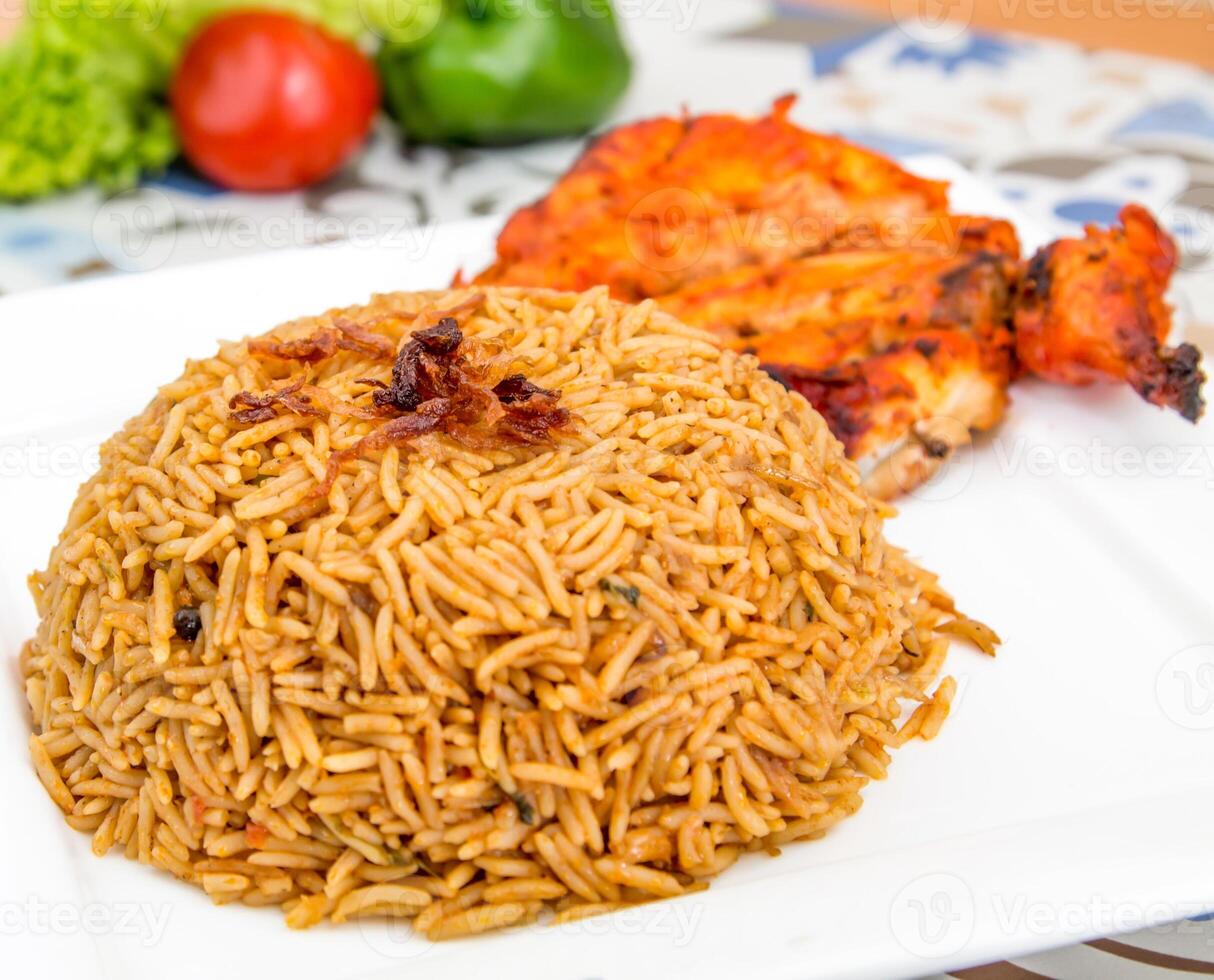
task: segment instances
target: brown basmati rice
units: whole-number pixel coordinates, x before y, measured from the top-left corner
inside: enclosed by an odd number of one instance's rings
[[[462,323],[466,336],[499,342],[580,421],[551,447],[472,450],[436,433],[347,464],[326,498],[313,495],[331,452],[352,446],[378,423],[344,416],[283,415],[245,427],[229,419],[229,399],[299,373],[299,363],[251,358],[243,341],[195,362],[103,448],[101,471],[82,488],[46,570],[30,578],[42,622],[23,654],[35,771],[72,826],[92,833],[97,854],[114,847],[204,888],[217,903],[282,904],[292,927],[368,915],[408,916],[431,938],[453,937],[532,920],[548,906],[564,921],[694,889],[745,853],[819,835],[859,808],[862,785],[885,775],[891,747],[938,731],[956,687],[949,679],[929,696],[950,639],[937,627],[956,618],[946,594],[881,536],[886,507],[869,499],[820,416],[741,356],[652,308],[612,303],[602,289],[580,294],[490,289]],[[343,317],[400,343],[420,312],[458,307],[470,292],[380,295],[370,304],[284,325],[274,336],[298,339]],[[310,381],[347,402],[366,395],[363,377],[388,381],[389,363],[346,350],[309,368]],[[192,643],[174,633],[174,612],[196,606],[203,628]],[[919,704],[899,732],[904,700]]]

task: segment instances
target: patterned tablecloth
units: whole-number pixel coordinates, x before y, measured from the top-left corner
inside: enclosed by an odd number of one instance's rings
[[[806,6],[702,0],[615,0],[637,61],[636,82],[615,115],[619,121],[682,109],[760,112],[778,93],[797,92],[794,119],[893,154],[937,152],[952,156],[997,187],[1040,225],[1058,234],[1073,233],[1086,221],[1110,222],[1123,202],[1137,199],[1160,215],[1180,241],[1182,260],[1174,297],[1183,333],[1207,349],[1214,349],[1214,77],[1190,66],[1116,53],[1084,51],[1067,44],[979,34],[957,24],[926,32],[913,19],[891,26]],[[411,247],[424,248],[426,223],[509,211],[541,194],[578,153],[582,141],[571,140],[497,151],[404,148],[386,127],[348,173],[307,193],[257,197],[226,193],[181,170],[107,202],[90,190],[23,207],[0,208],[0,292],[11,292],[89,277],[344,238],[401,245],[404,262]],[[1214,974],[1214,925],[1208,915],[953,974],[962,978],[1119,978]],[[1167,911],[1110,909],[1110,932],[1155,921]]]

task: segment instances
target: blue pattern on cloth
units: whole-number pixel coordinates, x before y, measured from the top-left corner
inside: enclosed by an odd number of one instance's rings
[[[1105,200],[1080,198],[1062,201],[1054,207],[1054,213],[1058,218],[1078,224],[1096,223],[1102,225],[1109,225],[1115,223],[1122,203]]]
[[[227,193],[224,189],[192,171],[180,166],[173,166],[162,176],[144,181],[144,185],[164,190],[171,190],[199,197],[217,197]]]
[[[1113,132],[1115,138],[1139,134],[1191,136],[1214,143],[1214,111],[1194,99],[1182,98],[1151,105]]]
[[[779,2],[774,4],[774,12],[781,18],[835,25],[846,25],[854,27],[854,32],[842,35],[834,39],[811,44],[811,75],[818,77],[833,73],[841,67],[849,56],[866,46],[889,31],[887,26],[875,24],[871,27],[867,27],[867,22],[839,16],[837,12],[818,10],[805,5]]]
[[[889,156],[902,157],[918,154],[937,153],[946,153],[948,149],[947,144],[862,127],[841,129],[839,135],[850,141]]]
[[[814,74],[821,76],[833,73],[841,67],[848,57],[884,34],[885,30],[873,30],[845,38],[812,46],[812,62]]]
[[[68,277],[72,269],[84,266],[96,258],[96,248],[91,232],[27,218],[19,208],[6,212],[0,208],[0,274],[0,292],[59,283]]]
[[[19,228],[7,233],[0,234],[0,249],[18,252],[36,251],[53,243],[56,237],[49,228],[35,226]]]
[[[891,63],[897,65],[905,63],[938,65],[944,72],[951,74],[963,66],[975,64],[1001,68],[1009,63],[1023,47],[1021,43],[1011,42],[987,35],[975,33],[964,37],[959,43],[938,44],[910,41],[904,44]]]

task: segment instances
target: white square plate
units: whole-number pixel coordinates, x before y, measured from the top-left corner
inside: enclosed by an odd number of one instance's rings
[[[928,974],[1214,909],[1214,617],[1208,597],[1214,554],[1214,430],[1153,409],[1124,388],[1073,390],[1021,384],[1005,424],[904,504],[888,535],[939,573],[964,610],[994,625],[1007,641],[996,661],[960,648],[949,660],[961,686],[954,713],[936,741],[899,750],[888,781],[868,788],[864,810],[819,841],[745,859],[700,894],[562,927],[538,926],[433,947],[402,927],[377,922],[290,933],[275,910],[213,907],[203,893],[115,855],[96,860],[85,836],[68,829],[34,777],[26,757],[27,717],[14,657],[35,624],[24,576],[43,562],[100,440],[144,405],[158,384],[175,376],[186,356],[211,352],[217,338],[257,333],[293,316],[365,299],[372,291],[442,287],[459,267],[477,269],[489,258],[496,221],[430,228],[422,250],[345,246],[289,251],[19,295],[0,301],[4,351],[0,367],[0,649],[4,649],[0,751],[6,799],[0,809],[0,945],[7,976],[231,980],[398,977],[419,969],[426,975],[564,978],[653,976],[888,977]],[[953,203],[974,213],[1008,213],[1007,204],[947,162],[918,161],[917,168],[954,180]],[[1039,237],[1021,225],[1027,246]]]

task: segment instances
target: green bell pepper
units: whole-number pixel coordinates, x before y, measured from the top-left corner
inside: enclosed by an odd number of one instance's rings
[[[406,41],[388,40],[380,50],[379,63],[387,105],[409,139],[420,142],[483,145],[506,144],[585,131],[600,120],[626,88],[630,75],[630,60],[621,42],[610,0],[448,0],[422,37]]]

